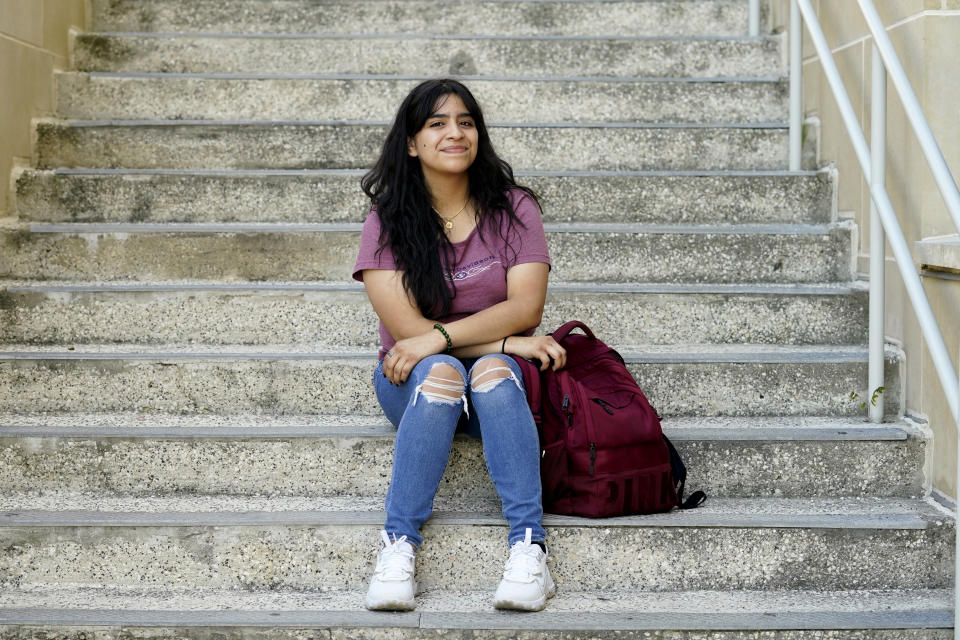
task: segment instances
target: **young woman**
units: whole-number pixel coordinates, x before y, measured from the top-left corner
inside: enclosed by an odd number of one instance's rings
[[[375,392],[384,412],[397,429],[392,476],[387,496],[383,544],[366,598],[370,609],[413,609],[415,591],[414,556],[422,540],[419,530],[432,513],[433,499],[446,466],[456,430],[482,439],[485,459],[508,521],[510,553],[494,602],[498,608],[541,610],[555,589],[546,564],[539,470],[539,440],[525,397],[520,370],[509,354],[540,360],[544,366],[563,367],[566,353],[552,338],[531,336],[541,320],[550,262],[537,198],[530,190],[515,184],[511,167],[494,153],[479,105],[465,86],[453,80],[431,80],[416,86],[401,104],[376,166],[363,178],[362,185],[373,205],[365,223],[353,277],[361,281],[380,320],[380,361],[374,373]]]

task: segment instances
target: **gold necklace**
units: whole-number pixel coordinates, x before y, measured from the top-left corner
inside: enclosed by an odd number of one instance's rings
[[[453,220],[461,214],[465,209],[469,201],[469,197],[467,200],[458,212],[453,216],[449,218],[445,218],[437,209],[432,207],[435,213],[445,221],[444,227],[448,230],[453,229],[454,225]]]

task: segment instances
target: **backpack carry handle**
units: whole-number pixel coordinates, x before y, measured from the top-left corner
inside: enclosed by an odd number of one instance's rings
[[[579,328],[591,339],[596,340],[595,336],[588,326],[578,320],[573,320],[564,324],[551,334],[555,341],[559,342],[565,338],[572,330]]]

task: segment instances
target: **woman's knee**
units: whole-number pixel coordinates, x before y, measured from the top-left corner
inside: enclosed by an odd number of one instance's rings
[[[519,379],[515,365],[509,356],[489,355],[478,360],[471,369],[470,376],[470,387],[472,392],[481,393],[488,392],[509,378],[522,390],[522,384]]]
[[[426,373],[419,384],[417,390],[430,402],[449,404],[457,404],[463,401],[466,372],[462,364],[453,357],[442,354],[427,357],[418,364],[417,368],[422,367],[426,369]]]

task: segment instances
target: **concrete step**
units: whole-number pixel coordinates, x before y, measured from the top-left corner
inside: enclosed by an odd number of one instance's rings
[[[529,640],[584,637],[652,638],[701,637],[723,640],[762,637],[800,639],[951,639],[953,591],[941,589],[878,591],[687,591],[663,593],[621,590],[574,592],[561,589],[544,612],[519,615],[492,610],[492,591],[466,592],[420,591],[415,612],[391,614],[363,610],[364,591],[273,591],[254,594],[232,590],[128,589],[61,587],[38,590],[0,590],[0,623],[34,625],[62,637],[74,637],[95,627],[137,628],[137,637],[146,639],[165,637],[173,630],[182,638],[198,637],[197,625],[214,629],[222,639],[247,638],[268,628],[274,636],[293,631],[332,635],[369,638],[413,638],[426,633],[435,638],[462,638],[464,634],[520,637]],[[9,633],[10,639],[33,638],[27,630]]]
[[[382,418],[368,418],[364,425],[338,416],[290,418],[265,424],[259,416],[222,418],[212,426],[202,418],[136,415],[115,417],[117,424],[104,424],[102,415],[73,416],[68,427],[36,416],[27,427],[19,416],[3,416],[0,422],[0,491],[5,495],[23,494],[47,502],[65,500],[68,494],[139,497],[207,495],[313,497],[362,496],[381,498],[386,495],[392,464],[395,429]],[[687,491],[703,490],[712,498],[759,497],[919,497],[923,494],[924,434],[910,422],[877,425],[865,424],[858,418],[673,418],[662,424],[688,466]],[[480,441],[458,436],[438,495],[442,498],[481,498],[496,501],[496,492],[486,470]]]
[[[550,569],[561,589],[576,592],[617,588],[659,592],[687,590],[756,590],[947,589],[953,584],[954,528],[952,513],[918,499],[715,499],[692,511],[602,520],[544,516],[551,553]],[[3,498],[7,507],[0,515],[0,535],[6,552],[0,559],[0,572],[8,589],[39,589],[60,586],[234,589],[249,592],[284,589],[331,591],[364,589],[371,571],[383,521],[380,499],[352,497],[341,499],[230,498],[112,499],[74,499],[41,511],[35,501]],[[437,502],[435,514],[423,529],[425,540],[418,554],[418,582],[424,590],[470,591],[494,589],[506,556],[506,525],[494,504],[459,499]]]
[[[465,32],[493,35],[620,35],[624,36],[719,35],[746,35],[748,20],[746,2],[739,0],[648,2],[612,1],[601,4],[577,1],[524,1],[508,0],[465,3],[456,1],[431,2],[408,0],[378,2],[287,0],[273,0],[268,6],[257,0],[231,1],[228,11],[221,2],[195,0],[186,6],[176,0],[153,0],[147,5],[137,2],[110,0],[92,0],[91,28],[98,31],[220,32],[235,33],[418,33],[427,30],[433,33],[454,34]],[[470,19],[463,19],[466,9]]]
[[[374,347],[378,344],[377,319],[359,283],[274,283],[186,285],[178,284],[47,284],[9,283],[0,289],[0,342],[34,344],[111,343],[161,344],[165,343],[262,344],[276,341],[279,326],[286,343],[310,345],[314,348]],[[549,331],[571,318],[582,319],[601,336],[632,344],[730,343],[809,344],[855,344],[867,341],[867,293],[863,285],[602,285],[552,284],[540,330]]]
[[[296,74],[323,72],[333,74],[392,74],[480,76],[515,74],[527,76],[574,76],[700,78],[757,76],[776,77],[783,75],[782,37],[751,38],[704,37],[686,38],[525,36],[503,37],[474,37],[462,35],[344,35],[281,34],[256,36],[242,34],[136,33],[81,33],[74,38],[73,68],[80,71],[190,73],[251,73]]]
[[[46,222],[362,222],[370,203],[358,187],[362,170],[263,171],[91,170],[77,169],[27,170],[16,176],[16,206],[21,220]],[[544,220],[551,222],[618,222],[696,224],[822,224],[832,221],[832,177],[827,171],[812,173],[756,172],[747,173],[575,172],[536,173],[517,171],[517,180],[535,189],[542,197]]]
[[[345,78],[318,76],[249,76],[146,74],[91,74],[67,72],[57,74],[58,115],[71,119],[283,120],[392,119],[405,96],[422,78],[349,76]],[[468,84],[483,108],[485,117],[491,121],[546,122],[781,122],[787,120],[787,84],[777,81],[647,81],[573,80],[532,81],[524,78],[470,80]]]
[[[284,123],[209,121],[38,121],[35,166],[44,169],[66,167],[95,168],[244,169],[328,169],[369,167],[375,162],[388,129],[384,123],[341,121]],[[517,168],[559,171],[594,170],[750,170],[781,169],[787,166],[787,131],[781,124],[717,125],[568,124],[564,123],[504,124],[490,126],[490,137],[499,154]]]
[[[370,352],[309,351],[271,346],[214,348],[192,345],[187,347],[77,346],[72,348],[5,345],[0,355],[0,412],[47,412],[122,411],[240,414],[245,413],[288,414],[380,414],[370,382],[376,359]],[[629,369],[661,416],[761,416],[766,415],[863,416],[862,401],[867,397],[867,353],[864,347],[723,345],[620,347]],[[901,415],[903,352],[888,346],[886,357],[885,407],[889,416]]]
[[[0,278],[43,280],[194,280],[241,281],[286,279],[349,281],[359,246],[360,224],[283,225],[101,224],[52,225],[34,224],[21,230],[0,232]],[[854,227],[845,223],[838,225],[735,225],[725,226],[598,224],[545,225],[553,264],[552,277],[559,281],[595,282],[752,283],[804,283],[849,282],[852,278],[851,250]]]

